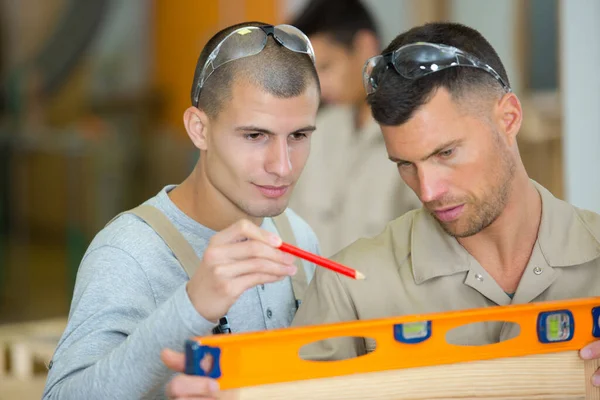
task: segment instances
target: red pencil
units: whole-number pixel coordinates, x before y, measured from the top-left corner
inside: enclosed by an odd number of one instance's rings
[[[333,261],[301,249],[287,243],[283,242],[279,248],[279,249],[283,251],[301,258],[349,277],[358,280],[365,279],[365,276],[360,272]]]

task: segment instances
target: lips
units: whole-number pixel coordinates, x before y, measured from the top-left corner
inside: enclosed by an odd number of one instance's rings
[[[436,210],[433,211],[436,216],[440,221],[445,222],[449,222],[454,220],[458,218],[462,212],[464,205],[460,205],[454,207]]]
[[[255,185],[258,189],[265,197],[272,198],[278,198],[282,196],[286,193],[289,188],[289,186],[267,186]]]

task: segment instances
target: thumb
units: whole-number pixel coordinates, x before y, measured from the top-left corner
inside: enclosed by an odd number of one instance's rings
[[[580,350],[580,357],[585,360],[593,359],[597,359],[600,358],[600,341],[595,341],[591,343],[590,343]]]
[[[176,352],[170,349],[165,349],[161,351],[161,359],[166,366],[171,369],[178,372],[184,372],[185,368],[185,357],[183,353]]]

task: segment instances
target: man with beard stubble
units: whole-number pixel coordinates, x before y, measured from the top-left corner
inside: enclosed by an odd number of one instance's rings
[[[371,58],[364,66],[364,83],[373,115],[381,127],[390,160],[396,164],[401,177],[423,203],[422,209],[412,211],[389,223],[378,236],[358,240],[335,255],[334,260],[364,273],[368,278],[362,282],[346,279],[325,269],[318,269],[292,326],[312,325],[503,305],[600,296],[600,215],[563,202],[528,176],[519,154],[517,139],[523,114],[519,98],[512,92],[503,64],[493,48],[478,31],[456,23],[432,23],[416,27],[400,35],[378,56]],[[352,358],[374,350],[375,342],[367,338],[334,338],[303,347],[303,359],[333,360]],[[519,326],[511,323],[485,322],[461,327],[450,331],[447,340],[452,343],[474,345],[496,343],[519,335]],[[597,358],[600,353],[600,341],[587,346],[579,352],[582,358]],[[598,371],[591,381],[600,383]]]

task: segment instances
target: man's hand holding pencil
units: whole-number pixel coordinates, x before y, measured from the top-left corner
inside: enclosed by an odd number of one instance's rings
[[[263,283],[275,282],[295,273],[297,268],[293,265],[293,256],[301,258],[320,266],[354,279],[365,279],[364,275],[360,272],[320,256],[283,242],[278,236],[262,229],[248,221],[242,220],[213,236],[204,254],[201,265],[188,283],[187,289],[190,299],[200,314],[209,321],[216,321],[228,312],[231,306],[245,290]],[[218,399],[218,383],[211,378],[181,374],[175,377],[166,388],[169,399],[198,398],[205,399]],[[161,358],[166,366],[175,372],[184,372],[185,358],[183,354],[165,348],[161,354]]]

